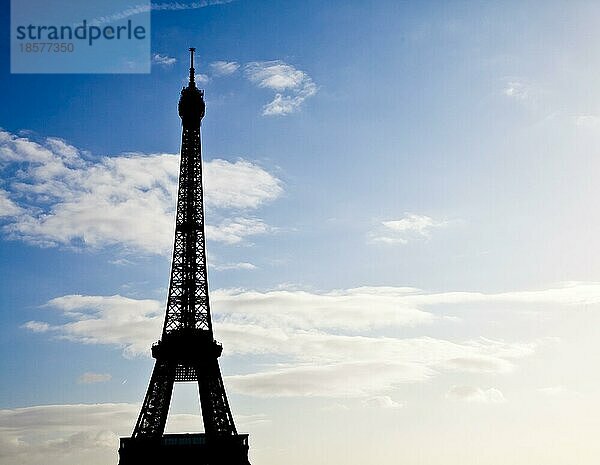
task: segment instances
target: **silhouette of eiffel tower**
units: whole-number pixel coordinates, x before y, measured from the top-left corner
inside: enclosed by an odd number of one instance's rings
[[[232,417],[218,362],[223,348],[213,337],[208,288],[205,243],[200,127],[205,111],[204,92],[196,87],[194,75],[194,48],[190,48],[189,84],[182,89],[178,107],[183,126],[174,247],[166,314],[161,340],[152,346],[152,354],[156,361],[140,414],[131,437],[121,438],[119,465],[139,465],[193,463],[199,465],[248,465],[248,435],[238,434]],[[164,435],[174,382],[197,381],[205,433]]]

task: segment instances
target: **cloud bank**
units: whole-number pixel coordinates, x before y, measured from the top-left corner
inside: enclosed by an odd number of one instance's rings
[[[249,361],[248,373],[228,375],[227,385],[239,393],[255,396],[271,396],[369,397],[389,395],[400,384],[424,382],[443,373],[466,373],[484,376],[508,374],[517,369],[520,360],[533,354],[543,341],[509,341],[480,337],[461,340],[452,340],[426,336],[402,337],[398,335],[410,328],[459,323],[449,315],[432,310],[456,305],[478,303],[480,308],[502,302],[516,309],[526,305],[538,310],[546,305],[572,306],[600,304],[600,283],[567,283],[556,287],[532,291],[516,291],[488,294],[473,292],[426,293],[414,288],[366,287],[320,292],[301,290],[264,291],[231,289],[216,290],[211,295],[211,305],[217,338],[224,343],[225,356],[242,355]],[[71,295],[51,299],[43,311],[53,312],[41,321],[28,321],[24,327],[35,332],[86,344],[103,344],[121,348],[126,356],[146,354],[161,329],[164,307],[159,301],[133,299],[121,296],[92,296]],[[479,392],[468,394],[458,388],[447,395],[456,399],[461,396],[470,401],[483,397]],[[489,391],[485,395],[497,400]]]
[[[63,465],[79,465],[83,463],[116,463],[119,437],[129,435],[140,408],[139,404],[119,403],[94,404],[46,405],[0,410],[0,462],[5,463],[27,465],[46,465],[50,463],[59,463]],[[166,432],[195,432],[202,429],[202,420],[200,415],[181,414],[170,414]],[[269,420],[262,413],[252,415],[236,415],[236,422],[241,429],[253,428]]]

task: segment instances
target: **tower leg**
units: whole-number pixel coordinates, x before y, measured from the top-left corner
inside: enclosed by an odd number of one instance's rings
[[[170,404],[175,376],[176,366],[173,362],[157,359],[153,371],[150,382],[142,408],[132,436],[134,438],[143,438],[147,439],[160,438],[164,431]]]
[[[218,362],[215,358],[206,365],[197,369],[200,401],[202,410],[204,426],[207,436],[215,438],[233,436],[237,434],[235,426],[228,402]]]

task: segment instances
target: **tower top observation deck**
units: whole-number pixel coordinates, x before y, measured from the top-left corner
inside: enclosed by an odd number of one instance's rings
[[[179,115],[181,118],[184,125],[199,125],[200,121],[205,115],[204,91],[196,87],[195,79],[194,56],[195,48],[190,48],[190,57],[189,82],[187,86],[182,89],[178,107]]]

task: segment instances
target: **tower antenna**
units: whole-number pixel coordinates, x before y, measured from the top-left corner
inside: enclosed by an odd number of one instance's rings
[[[189,47],[190,55],[190,61],[189,78],[189,82],[191,86],[195,86],[195,77],[194,60],[194,56],[195,48],[191,47],[190,49]]]

